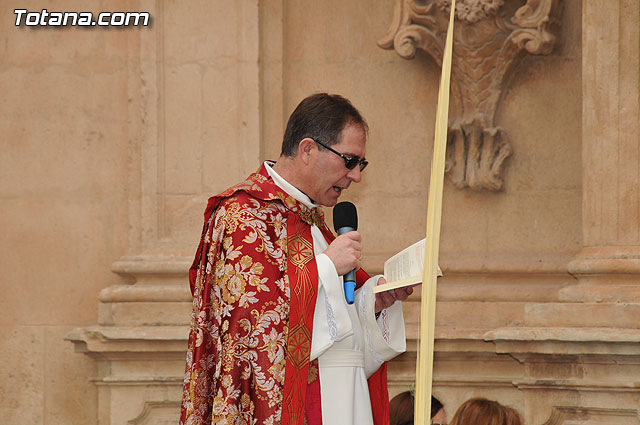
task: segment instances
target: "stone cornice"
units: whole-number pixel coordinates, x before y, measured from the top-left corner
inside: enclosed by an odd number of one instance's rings
[[[166,256],[149,256],[141,255],[139,256],[126,256],[117,261],[112,264],[111,269],[113,272],[121,276],[129,283],[151,283],[156,284],[160,281],[168,283],[184,283],[192,261],[189,257]]]
[[[503,275],[508,274],[531,275],[568,275],[567,264],[575,257],[575,253],[530,253],[515,254],[511,253],[473,254],[441,252],[439,262],[441,268],[446,277],[451,273],[464,274],[486,274]],[[365,253],[363,264],[364,269],[373,273],[382,270],[384,262],[395,253],[375,253],[369,254]]]
[[[65,339],[74,343],[76,351],[91,355],[97,355],[104,357],[123,355],[127,356],[146,353],[155,357],[162,353],[183,355],[186,350],[186,344],[189,330],[188,326],[141,326],[137,327],[115,326],[93,326],[89,327],[74,329],[66,335]]]

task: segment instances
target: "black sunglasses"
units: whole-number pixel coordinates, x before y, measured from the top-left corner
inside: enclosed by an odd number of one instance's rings
[[[360,171],[364,170],[368,164],[368,161],[364,158],[360,158],[356,156],[354,157],[350,157],[338,152],[330,147],[319,141],[315,139],[311,139],[315,142],[321,146],[327,149],[335,154],[339,156],[344,160],[346,168],[350,170],[354,169],[356,165],[359,165]]]

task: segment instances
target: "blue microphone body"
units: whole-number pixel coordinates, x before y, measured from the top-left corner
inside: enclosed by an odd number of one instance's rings
[[[352,270],[343,276],[343,283],[345,295],[345,298],[348,304],[354,304],[355,293],[354,295],[356,285],[355,278],[355,270]],[[342,227],[337,230],[337,234],[340,235],[356,230],[356,229],[349,227]]]
[[[340,202],[333,208],[334,229],[339,236],[348,232],[357,230],[358,224],[356,206],[350,202]],[[356,284],[355,279],[355,270],[352,270],[343,276],[343,282],[346,302],[353,305],[355,297],[354,293]]]

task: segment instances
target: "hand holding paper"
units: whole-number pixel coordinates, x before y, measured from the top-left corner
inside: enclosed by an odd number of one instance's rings
[[[407,286],[401,288],[393,289],[376,293],[375,312],[377,313],[384,309],[389,307],[397,301],[404,301],[410,295],[413,293],[413,286]],[[383,286],[386,284],[386,280],[383,276],[378,281],[378,286]]]
[[[422,283],[425,253],[425,239],[422,240],[406,248],[388,259],[384,264],[384,276],[390,282],[383,285],[378,285],[373,288],[374,293],[378,293],[391,290],[418,285]],[[442,276],[442,271],[438,268],[438,276]]]

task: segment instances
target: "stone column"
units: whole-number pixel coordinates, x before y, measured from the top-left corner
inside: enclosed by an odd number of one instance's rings
[[[583,94],[583,121],[582,125],[583,155],[583,249],[569,265],[569,272],[577,277],[579,284],[564,291],[563,296],[569,301],[600,302],[604,301],[637,302],[637,284],[640,279],[640,81],[638,77],[640,66],[638,57],[640,34],[638,26],[639,4],[637,0],[592,0],[583,2],[583,70],[582,74]]]

